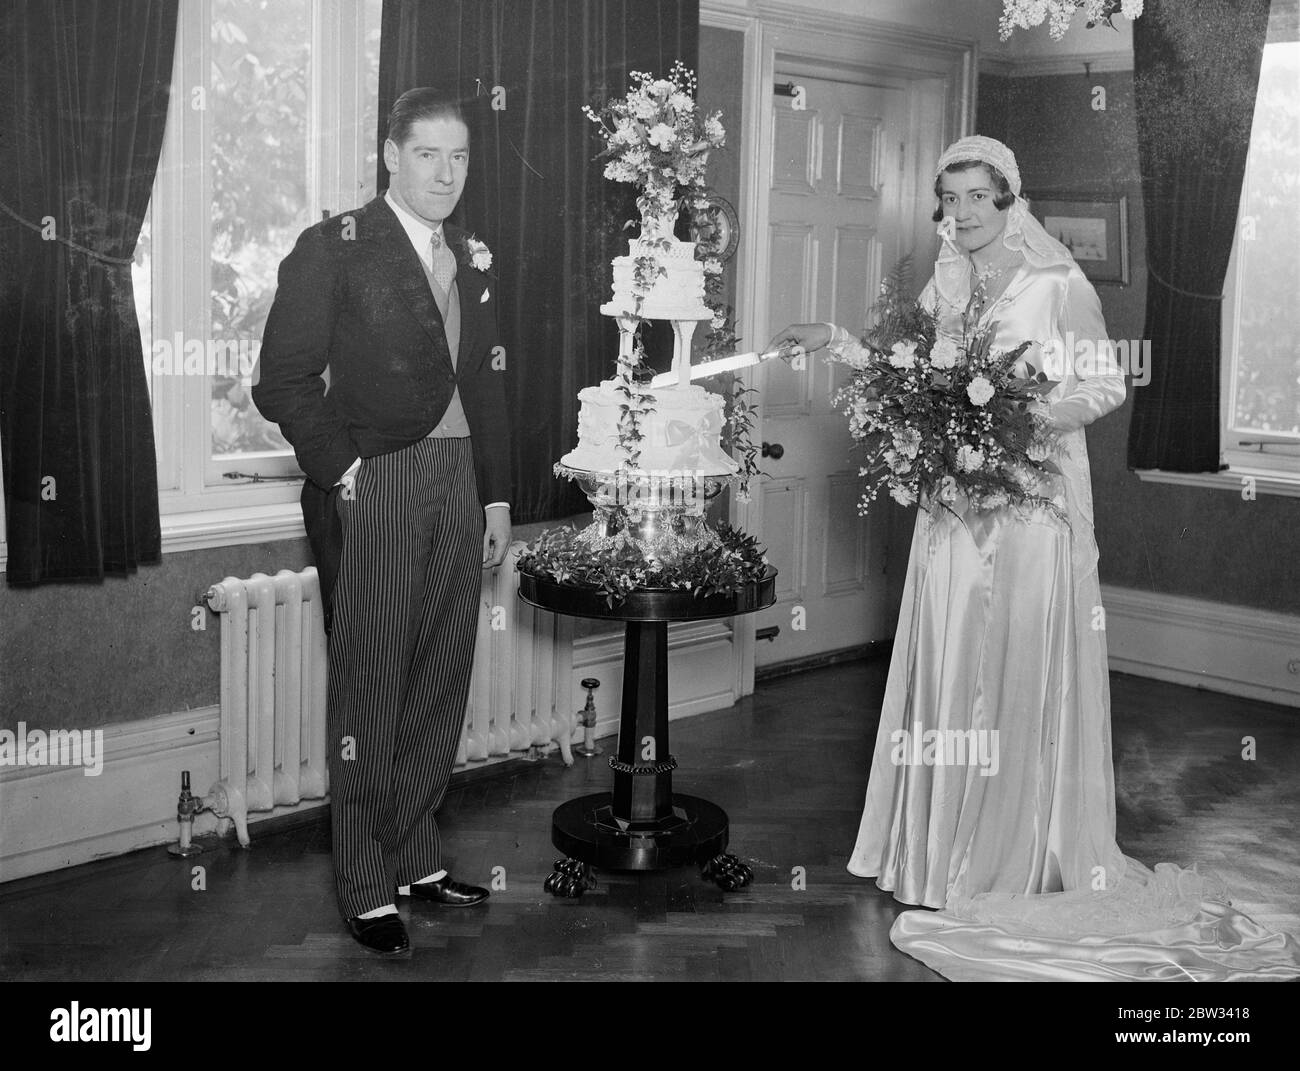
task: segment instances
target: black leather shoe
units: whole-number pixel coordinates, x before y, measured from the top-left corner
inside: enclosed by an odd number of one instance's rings
[[[406,931],[400,917],[395,913],[368,919],[354,918],[347,919],[347,923],[353,937],[364,947],[370,951],[383,956],[398,957],[409,955],[410,945]]]
[[[468,907],[482,902],[489,897],[489,891],[484,888],[457,882],[448,875],[437,881],[410,885],[410,896],[414,899],[422,900],[453,907]]]

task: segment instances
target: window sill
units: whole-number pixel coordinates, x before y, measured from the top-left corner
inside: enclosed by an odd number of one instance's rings
[[[300,503],[295,501],[211,510],[164,514],[161,519],[162,544],[163,554],[301,538],[306,536]]]
[[[165,554],[295,539],[306,538],[300,503],[296,498],[292,501],[161,514],[162,549]],[[582,527],[591,521],[591,513],[514,527],[512,539],[531,541],[542,531],[567,524]],[[0,540],[0,574],[4,573],[7,563],[7,544]]]
[[[1270,494],[1285,497],[1300,497],[1300,473],[1288,473],[1270,469],[1254,469],[1242,467],[1234,467],[1224,471],[1209,473],[1194,473],[1172,472],[1158,469],[1134,471],[1142,481],[1204,487],[1231,491],[1240,494],[1243,489],[1243,479],[1253,479],[1255,495]]]
[[[165,554],[302,538],[306,536],[300,504],[296,501],[167,514],[163,514],[161,520],[162,549]],[[7,569],[7,545],[0,542],[0,575]]]

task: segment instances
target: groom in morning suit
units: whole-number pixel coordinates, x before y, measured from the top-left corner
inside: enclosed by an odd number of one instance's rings
[[[457,103],[423,87],[403,94],[391,109],[384,151],[390,189],[363,207],[309,227],[280,266],[277,294],[266,324],[254,400],[265,418],[279,423],[307,477],[301,498],[330,622],[328,736],[333,852],[340,909],[355,939],[380,955],[409,955],[408,937],[395,905],[397,895],[449,906],[469,906],[487,898],[487,890],[455,881],[444,871],[436,815],[446,791],[465,713],[476,633],[481,569],[502,563],[510,540],[509,432],[502,369],[496,362],[495,294],[486,274],[487,250],[446,220],[462,195],[469,162],[469,130]]]

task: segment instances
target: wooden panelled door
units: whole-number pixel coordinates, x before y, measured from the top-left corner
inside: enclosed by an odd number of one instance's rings
[[[816,78],[777,67],[777,85],[794,83],[794,96],[774,96],[769,204],[768,328],[759,346],[789,322],[830,321],[859,335],[883,274],[897,261],[906,229],[901,222],[903,192],[916,184],[905,146],[908,99],[905,84]],[[777,604],[757,617],[756,666],[812,657],[886,638],[884,569],[886,545],[883,501],[865,519],[856,512],[862,485],[845,415],[833,408],[834,395],[847,380],[845,367],[827,362],[825,351],[809,356],[802,369],[776,361],[764,362],[761,389],[762,437],[775,454],[762,460],[762,538],[779,573]],[[762,642],[775,625],[780,631],[771,642]]]

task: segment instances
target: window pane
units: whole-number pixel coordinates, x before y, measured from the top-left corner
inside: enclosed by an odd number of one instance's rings
[[[1279,43],[1266,45],[1253,124],[1238,243],[1239,271],[1236,282],[1241,307],[1235,330],[1235,374],[1230,413],[1233,430],[1300,438],[1300,335],[1296,307],[1296,281],[1300,276],[1300,218],[1295,209],[1300,191],[1300,96],[1294,90],[1300,83],[1300,43]]]
[[[153,315],[153,263],[151,237],[152,227],[152,201],[146,211],[133,255],[132,270],[132,287],[140,333],[144,368],[151,403],[154,397],[154,386],[152,368]]]
[[[262,329],[274,295],[277,267],[311,219],[308,199],[311,36],[310,0],[213,0],[211,89],[206,106],[210,123],[212,201],[210,339],[209,362],[216,356],[218,373],[211,380],[212,452],[216,457],[290,449],[277,426],[264,420],[251,403],[250,387]]]
[[[154,271],[155,257],[152,238],[154,206],[152,199],[144,215],[131,266],[132,286],[140,335],[144,372],[150,404],[156,454],[158,483],[161,490],[170,490],[173,485],[161,444],[165,441],[162,405],[153,366],[153,344],[155,332],[154,309]]]

